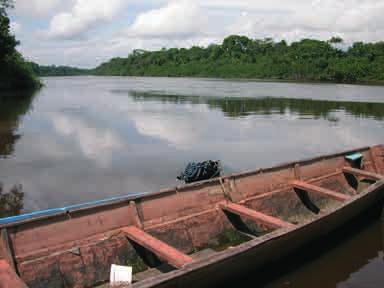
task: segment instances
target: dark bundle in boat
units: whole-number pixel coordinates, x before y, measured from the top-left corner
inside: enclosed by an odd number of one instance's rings
[[[221,162],[217,161],[207,160],[209,161],[199,162],[198,163],[194,162],[188,163],[188,164],[185,169],[177,178],[177,179],[182,180],[186,183],[191,183],[204,180],[210,179],[215,177],[219,177],[221,173],[221,168],[220,163]]]
[[[363,213],[372,206],[383,203],[384,193],[384,146],[373,146],[281,165],[270,168],[234,174],[167,189],[151,194],[112,199],[85,205],[79,205],[0,220],[0,287],[29,288],[83,288],[107,285],[112,264],[133,266],[133,288],[160,288],[214,287],[231,277],[260,269],[298,251],[306,244],[318,239],[326,240],[325,236]]]

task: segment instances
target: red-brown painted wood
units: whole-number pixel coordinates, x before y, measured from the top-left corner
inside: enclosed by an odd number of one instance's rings
[[[2,228],[0,234],[1,232],[0,243],[0,259],[3,259],[7,261],[13,270],[15,270],[15,264],[12,252],[11,251],[9,243],[8,233],[6,228]]]
[[[27,288],[26,284],[21,280],[15,272],[7,261],[3,259],[0,259],[0,287],[3,288]]]
[[[337,200],[341,201],[345,201],[351,198],[349,197],[351,196],[344,194],[340,193],[324,188],[314,185],[301,181],[296,180],[291,182],[291,185],[295,188],[310,192],[319,193],[329,196]]]
[[[371,180],[378,181],[382,179],[384,179],[384,176],[379,174],[366,171],[359,169],[348,167],[344,167],[343,170],[343,172],[351,174],[358,176],[361,176]]]
[[[380,193],[384,186],[384,180],[379,181],[351,199],[350,203],[342,203],[349,187],[341,172],[346,163],[345,158],[351,151],[341,153],[323,156],[292,163],[288,163],[265,169],[245,172],[165,190],[149,195],[106,205],[99,205],[65,213],[0,225],[0,228],[7,228],[8,235],[0,246],[1,260],[5,260],[11,268],[14,257],[18,275],[30,288],[45,287],[92,287],[108,280],[111,263],[122,265],[135,262],[138,256],[128,239],[136,238],[136,242],[171,264],[180,267],[193,260],[183,253],[208,246],[224,231],[232,227],[232,223],[217,206],[229,201],[233,213],[263,226],[276,227],[299,227],[299,229],[280,229],[239,246],[196,260],[180,269],[135,283],[135,287],[195,287],[210,282],[215,275],[220,279],[230,272],[235,274],[252,264],[253,270],[255,262],[264,263],[271,260],[277,260],[286,253],[293,251],[301,245],[335,229],[383,197]],[[313,186],[310,195],[315,203],[324,198],[342,197],[335,214],[325,209],[323,214],[314,216],[309,213],[291,188],[290,181],[305,180],[328,189]],[[366,161],[365,170],[384,175],[384,146],[377,146],[370,149],[366,147],[352,151],[361,153]],[[12,284],[14,271],[1,264],[0,269],[0,287],[18,287]],[[334,206],[334,201],[324,201],[321,209]],[[130,237],[120,232],[122,227],[127,227]],[[280,219],[295,219],[297,226]],[[3,278],[10,282],[9,286],[2,285]],[[243,258],[247,253],[249,258]]]
[[[120,229],[125,233],[127,237],[141,246],[147,249],[171,265],[177,268],[182,268],[184,265],[193,261],[193,259],[187,255],[184,254],[176,249],[161,241],[157,239],[140,229],[134,226],[125,227]]]
[[[228,203],[222,203],[221,202],[220,207],[225,210],[243,217],[254,221],[260,221],[270,226],[272,226],[278,228],[284,228],[293,227],[294,225],[290,223],[284,221],[275,217],[270,216],[262,213],[234,203],[226,202]]]

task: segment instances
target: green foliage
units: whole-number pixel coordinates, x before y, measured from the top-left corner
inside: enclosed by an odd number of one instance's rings
[[[16,50],[16,47],[19,43],[10,32],[10,22],[6,12],[6,8],[12,7],[12,1],[4,0],[0,0],[0,91],[20,89],[20,90],[38,88],[41,84],[33,72],[30,66]]]
[[[45,66],[39,65],[33,62],[30,62],[29,64],[35,74],[42,77],[49,76],[71,76],[88,75],[90,74],[90,70],[86,69],[82,69],[73,67],[65,66]]]
[[[2,11],[8,8],[13,8],[14,2],[13,0],[0,0],[0,10],[2,10]]]
[[[271,38],[261,39],[250,39],[244,36],[232,35],[224,39],[221,45],[210,45],[204,48],[195,46],[189,49],[180,49],[174,48],[155,51],[136,50],[126,58],[114,58],[96,68],[93,73],[97,75],[132,76],[186,76],[207,77],[240,78],[279,79],[305,81],[363,82],[375,81],[379,82],[384,80],[384,42],[372,43],[356,43],[346,50],[342,50],[337,47],[344,41],[339,37],[334,37],[327,41],[322,41],[310,39],[305,39],[288,45],[285,41],[275,42]]]
[[[337,44],[342,43],[343,43],[343,39],[341,37],[336,36],[332,37],[329,41],[329,43]]]

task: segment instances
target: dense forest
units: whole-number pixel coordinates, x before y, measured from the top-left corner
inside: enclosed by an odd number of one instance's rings
[[[34,89],[41,86],[40,82],[33,72],[29,63],[25,61],[21,54],[16,49],[16,47],[19,43],[11,33],[10,30],[10,21],[7,13],[7,9],[12,7],[12,1],[8,0],[0,0],[0,91],[11,90],[17,90]]]
[[[57,66],[53,65],[47,66],[40,65],[36,63],[32,62],[28,63],[32,68],[33,72],[37,75],[42,77],[47,76],[70,76],[89,75],[91,72],[91,70],[67,66]]]
[[[372,43],[366,43],[358,42],[348,47],[344,45],[342,38],[334,37],[328,41],[306,39],[288,44],[285,40],[276,42],[269,38],[261,40],[248,38],[244,36],[233,35],[224,39],[221,45],[210,45],[205,48],[196,46],[189,49],[180,48],[164,49],[157,51],[136,50],[126,58],[114,58],[96,68],[93,73],[97,75],[164,76],[186,76],[232,78],[247,78],[276,79],[302,81],[327,81],[352,83],[357,82],[384,82],[384,42]]]

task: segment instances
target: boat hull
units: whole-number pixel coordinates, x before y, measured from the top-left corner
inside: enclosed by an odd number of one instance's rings
[[[135,287],[211,287],[237,275],[256,270],[295,252],[304,245],[322,237],[335,230],[373,206],[382,203],[384,195],[384,146],[372,146],[280,165],[270,168],[244,172],[164,190],[152,194],[110,199],[83,205],[78,205],[0,220],[1,238],[0,249],[0,286],[40,288],[53,287],[77,288],[94,287],[108,282],[111,264],[132,266],[134,271]]]
[[[384,180],[373,186],[362,195],[351,200],[336,211],[323,216],[315,221],[309,223],[292,229],[281,230],[274,232],[262,239],[256,239],[239,247],[234,248],[218,257],[213,257],[197,263],[191,264],[182,271],[169,272],[169,275],[146,280],[133,286],[135,288],[140,288],[159,287],[163,288],[190,287],[216,287],[237,276],[254,272],[266,265],[277,261],[297,251],[302,247],[336,230],[374,206],[383,205],[384,195]]]

